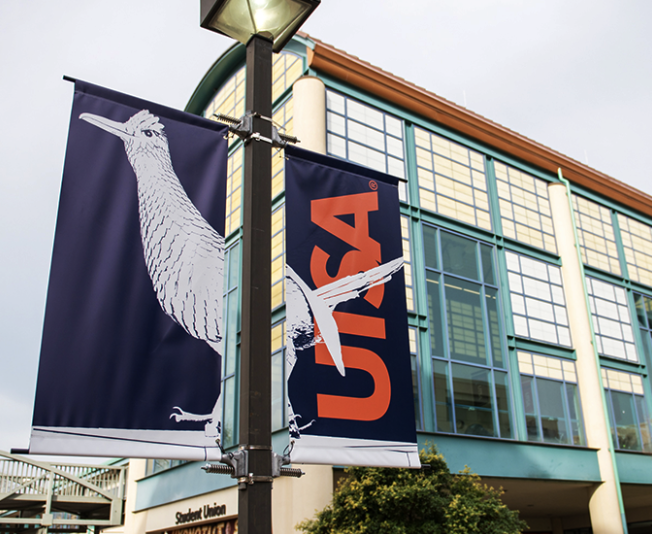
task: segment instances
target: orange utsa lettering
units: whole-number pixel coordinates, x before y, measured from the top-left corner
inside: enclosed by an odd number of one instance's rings
[[[326,267],[331,255],[315,245],[311,256],[310,269],[314,284],[318,288],[347,276],[363,272],[381,264],[381,245],[369,236],[369,212],[378,211],[378,195],[374,192],[313,200],[311,204],[311,221],[354,248],[342,257],[336,276],[329,275]],[[386,366],[381,358],[371,350],[357,347],[342,346],[342,357],[345,368],[362,370],[370,374],[374,383],[374,392],[368,397],[357,397],[317,394],[318,417],[360,421],[373,421],[382,418],[389,408],[391,397],[391,382]],[[334,311],[333,314],[339,333],[381,339],[386,339],[385,322],[383,318]],[[368,290],[364,298],[376,308],[380,308],[384,295],[384,283]],[[321,342],[315,345],[315,360],[317,364],[335,366],[325,344]],[[354,215],[353,227],[340,219],[341,215]],[[315,338],[319,337],[319,326],[315,324]]]
[[[317,394],[318,417],[363,421],[373,421],[379,419],[386,413],[390,403],[391,395],[391,385],[389,375],[386,366],[380,357],[370,350],[354,347],[342,347],[343,362],[346,368],[361,369],[371,374],[374,381],[375,389],[371,396],[362,398],[358,397],[340,396],[321,394]],[[321,343],[315,346],[316,361],[321,364],[334,365],[325,345]]]
[[[342,346],[342,357],[345,368],[359,369],[368,372],[374,381],[374,391],[370,397],[357,397],[317,394],[318,417],[364,421],[373,421],[379,419],[387,412],[391,398],[391,382],[386,366],[380,357],[369,349]],[[385,339],[385,321],[381,318],[342,312],[333,312],[340,333]],[[323,341],[315,345],[315,360],[317,364],[328,365],[335,365]],[[315,336],[319,337],[319,327],[315,324]]]
[[[310,266],[311,274],[314,283],[318,288],[341,278],[361,272],[380,265],[381,259],[380,244],[369,236],[368,212],[378,210],[378,194],[374,192],[313,200],[311,204],[311,221],[355,248],[343,256],[337,274],[333,277],[328,274],[326,265],[331,256],[318,246],[313,249]],[[364,298],[376,308],[380,307],[384,294],[384,285],[380,284],[368,291]],[[341,220],[337,216],[354,214],[354,227]]]

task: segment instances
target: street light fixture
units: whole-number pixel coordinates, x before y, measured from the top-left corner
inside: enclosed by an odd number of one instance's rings
[[[241,318],[239,452],[240,464],[236,472],[246,475],[239,477],[238,529],[241,534],[272,534],[272,505],[271,492],[275,461],[273,457],[271,438],[271,153],[273,136],[272,115],[272,51],[279,52],[318,5],[321,0],[201,0],[201,26],[233,38],[246,45],[246,113],[241,125],[246,124],[247,131],[238,133],[244,137],[244,170],[242,208],[242,255]]]
[[[273,41],[273,52],[279,52],[291,38],[319,4],[320,0],[201,0],[201,27],[226,35],[246,45],[255,34],[265,36]]]

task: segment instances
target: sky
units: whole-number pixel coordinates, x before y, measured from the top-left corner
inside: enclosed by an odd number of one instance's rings
[[[391,0],[324,0],[302,29],[310,35],[373,64],[645,192],[652,195],[650,153],[652,116],[652,2],[645,0],[415,0]],[[0,451],[28,447],[50,263],[74,84],[62,80],[64,74],[183,110],[197,83],[232,41],[199,27],[199,0],[29,0],[0,1],[0,289]]]

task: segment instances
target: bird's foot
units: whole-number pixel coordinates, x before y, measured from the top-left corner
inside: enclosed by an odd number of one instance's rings
[[[302,426],[299,426],[298,421],[302,416],[299,414],[294,415],[290,416],[289,426],[289,430],[290,436],[296,439],[300,439],[301,435],[301,431],[305,430],[305,429],[310,427],[317,420],[313,419],[308,423]]]
[[[175,406],[172,410],[178,410],[179,413],[171,413],[170,418],[175,420],[175,422],[186,421],[194,421],[198,422],[209,421],[212,419],[212,414],[204,415],[200,415],[187,412],[183,410],[179,407]]]
[[[219,421],[216,425],[212,419],[207,421],[205,425],[205,436],[210,437],[219,437],[221,432],[221,424]]]
[[[201,415],[190,413],[183,410],[179,407],[172,408],[180,413],[171,413],[170,418],[175,420],[175,422],[188,421],[201,422],[205,422],[205,436],[210,437],[219,437],[221,430],[221,423],[219,420],[215,422],[213,414]]]

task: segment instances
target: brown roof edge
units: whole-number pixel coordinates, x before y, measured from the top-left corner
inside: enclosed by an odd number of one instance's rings
[[[424,117],[554,174],[561,168],[565,178],[592,191],[652,217],[652,197],[628,185],[578,162],[541,144],[535,142],[504,127],[372,65],[307,35],[301,34],[315,42],[314,49],[308,49],[308,61],[310,67],[383,99],[416,114]]]

